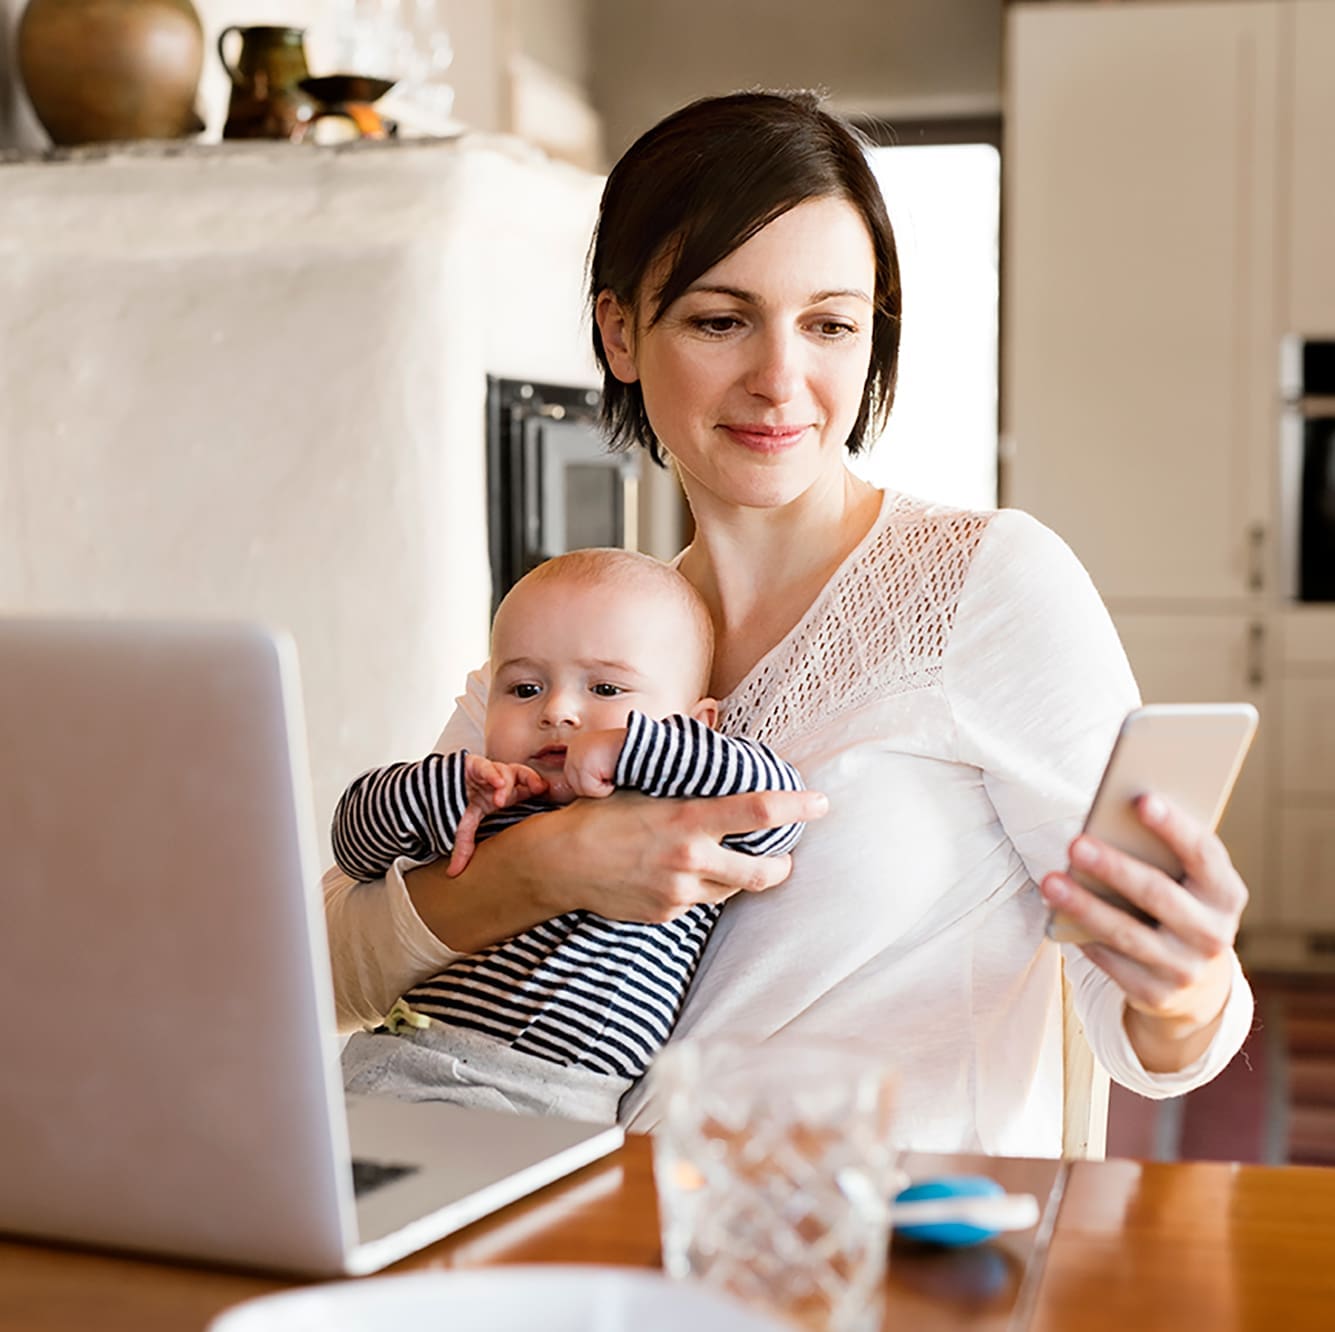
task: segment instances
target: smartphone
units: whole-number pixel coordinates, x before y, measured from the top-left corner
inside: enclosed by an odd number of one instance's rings
[[[1140,823],[1133,803],[1147,793],[1157,794],[1214,830],[1220,820],[1252,740],[1259,719],[1255,707],[1245,703],[1216,704],[1159,704],[1140,707],[1129,713],[1121,727],[1086,820],[1083,831],[1158,868],[1180,882],[1184,876],[1183,866],[1165,842]],[[1105,886],[1069,867],[1070,877],[1105,900],[1153,926],[1159,922]],[[1088,937],[1080,926],[1060,912],[1052,912],[1046,929],[1049,937],[1060,942],[1085,942]]]

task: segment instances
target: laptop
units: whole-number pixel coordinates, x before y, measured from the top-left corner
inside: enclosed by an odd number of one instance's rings
[[[0,1230],[11,1234],[311,1276],[369,1273],[608,1153],[623,1141],[617,1127],[343,1094],[295,651],[287,636],[246,624],[0,619]]]

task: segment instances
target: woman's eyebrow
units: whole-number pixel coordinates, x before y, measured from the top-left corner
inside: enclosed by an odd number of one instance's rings
[[[745,303],[759,306],[765,303],[758,294],[742,289],[722,284],[698,283],[690,286],[684,294],[694,294],[698,293],[726,295]],[[833,298],[846,297],[856,299],[870,305],[872,301],[870,296],[859,288],[837,288],[817,292],[808,297],[807,304],[816,304]]]

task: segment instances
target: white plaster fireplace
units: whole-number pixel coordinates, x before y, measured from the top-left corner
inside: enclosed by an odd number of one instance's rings
[[[345,780],[367,765],[419,753],[433,741],[465,672],[485,657],[488,611],[484,426],[486,374],[596,386],[582,311],[583,262],[601,181],[507,139],[472,136],[456,141],[318,148],[252,144],[76,153],[63,160],[0,162],[0,611],[257,618],[292,630],[302,659],[317,809],[322,824]]]

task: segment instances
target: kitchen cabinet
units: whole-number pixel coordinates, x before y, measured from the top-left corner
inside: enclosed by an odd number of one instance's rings
[[[1278,7],[1270,4],[1016,6],[1009,11],[1003,181],[1003,428],[1008,502],[1032,512],[1071,541],[1106,598],[1236,598],[1251,595],[1266,572],[1271,486],[1265,441],[1272,435],[1276,352],[1273,326]]]
[[[1262,724],[1222,831],[1254,894],[1244,928],[1266,965],[1335,966],[1335,607],[1300,607],[1288,599],[1277,516],[1293,506],[1280,474],[1279,345],[1287,332],[1335,336],[1335,83],[1328,74],[1335,43],[1335,0],[1206,3],[1096,5],[1016,4],[1008,10],[1003,178],[1003,502],[1027,509],[1067,537],[1108,602],[1147,701],[1247,699],[1259,707]]]
[[[1300,0],[1281,7],[1286,30],[1286,58],[1281,70],[1281,96],[1287,100],[1287,149],[1291,156],[1292,187],[1285,198],[1287,251],[1286,299],[1281,321],[1289,331],[1313,334],[1335,335],[1335,262],[1331,262],[1335,235],[1335,145],[1335,82],[1330,73],[1335,54],[1335,5],[1328,0]]]
[[[1280,634],[1279,671],[1282,699],[1279,715],[1274,876],[1278,886],[1279,924],[1302,933],[1322,935],[1335,932],[1335,795],[1335,606],[1290,607],[1277,618]]]

